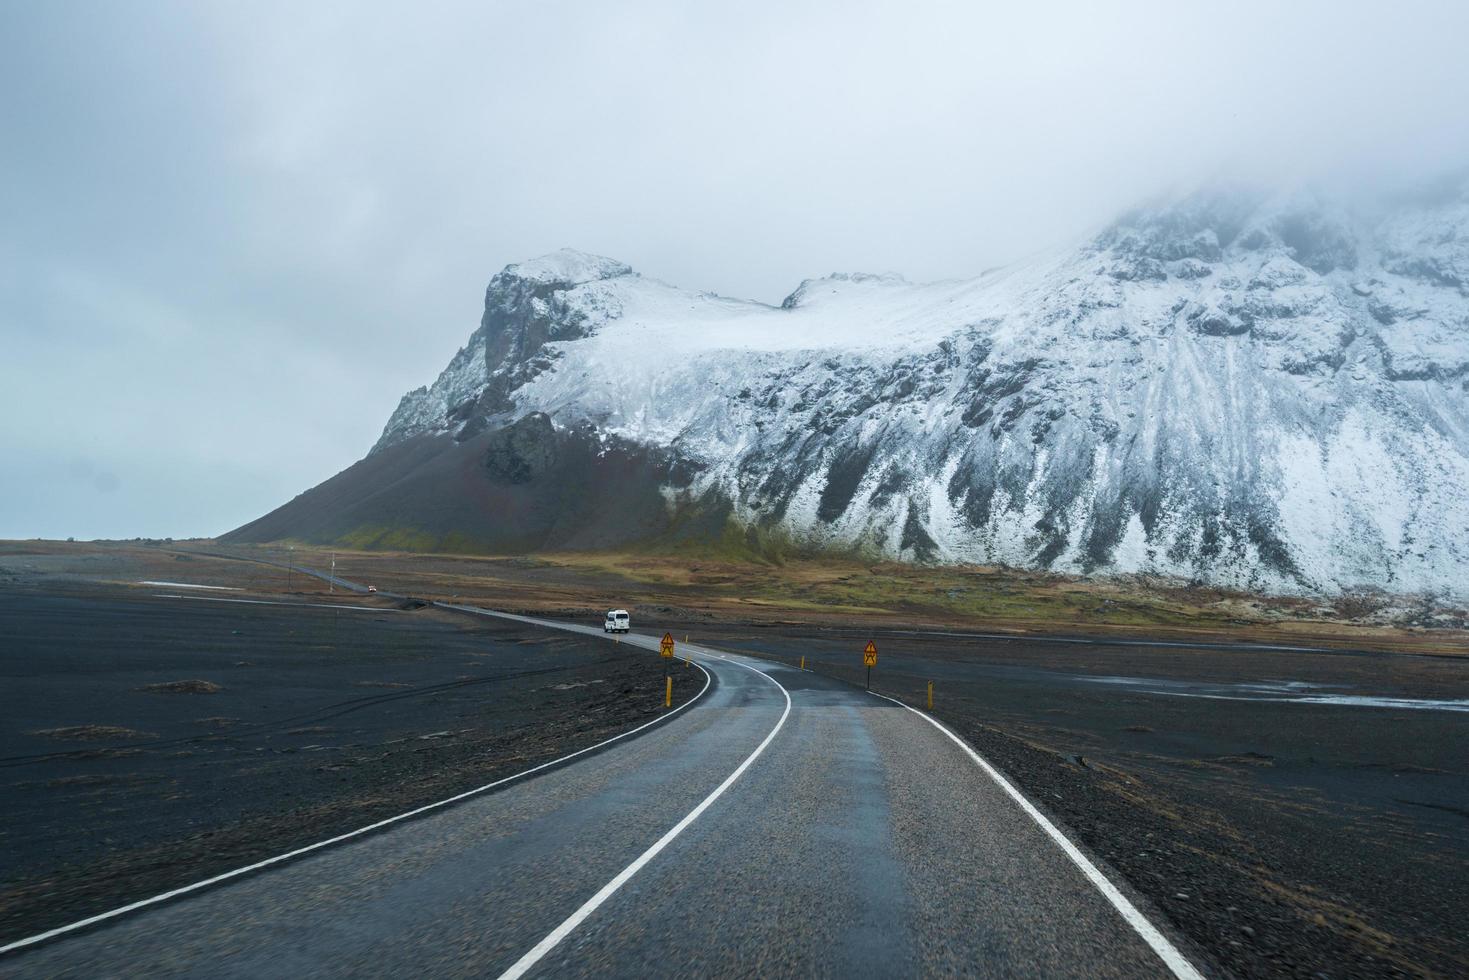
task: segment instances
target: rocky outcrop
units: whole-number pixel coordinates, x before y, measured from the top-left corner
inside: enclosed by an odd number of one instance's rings
[[[510,265],[490,280],[480,326],[431,388],[419,388],[403,397],[372,452],[424,432],[450,428],[461,442],[485,430],[492,419],[504,420],[513,409],[512,393],[552,366],[556,356],[546,345],[586,337],[596,326],[619,313],[609,292],[607,306],[599,306],[585,288],[574,305],[566,300],[570,290],[611,279],[635,275],[629,266],[616,261],[567,249],[536,260]]]

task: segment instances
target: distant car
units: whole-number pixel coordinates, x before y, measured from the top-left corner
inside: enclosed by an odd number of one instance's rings
[[[378,591],[376,587],[369,585],[367,588],[367,592],[370,594],[376,593]]]
[[[621,609],[616,609],[607,611],[604,623],[604,633],[627,633],[630,629],[630,617],[628,611]]]

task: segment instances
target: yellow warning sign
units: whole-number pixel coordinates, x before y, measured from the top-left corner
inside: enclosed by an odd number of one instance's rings
[[[864,650],[863,655],[864,665],[870,668],[875,666],[877,662],[877,649],[873,641],[869,641]]]
[[[675,642],[670,632],[665,634],[660,643],[660,653],[663,658],[674,658]]]

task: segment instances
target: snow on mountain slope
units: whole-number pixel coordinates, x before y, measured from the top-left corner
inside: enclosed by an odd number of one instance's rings
[[[506,268],[490,282],[481,326],[433,386],[405,395],[373,453],[425,435],[468,441],[543,412],[560,431],[590,431],[605,444],[643,446],[673,461],[681,476],[660,486],[669,512],[717,500],[737,525],[770,529],[815,548],[855,549],[909,559],[998,563],[1080,572],[1156,572],[1260,590],[1326,592],[1366,584],[1402,591],[1469,591],[1469,188],[1450,193],[1365,215],[1307,195],[1268,197],[1246,191],[1216,192],[1129,214],[1083,246],[966,281],[914,284],[894,275],[837,275],[804,282],[780,307],[687,291],[638,275],[621,263],[568,250]]]

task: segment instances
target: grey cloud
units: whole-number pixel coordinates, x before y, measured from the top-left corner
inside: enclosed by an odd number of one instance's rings
[[[716,10],[688,4],[57,3],[0,7],[0,331],[3,335],[0,536],[214,534],[257,515],[365,453],[401,392],[429,381],[476,324],[484,282],[506,263],[568,245],[619,257],[647,274],[689,286],[776,302],[804,278],[837,270],[897,270],[914,279],[968,275],[1085,234],[1134,201],[1226,175],[1281,183],[1322,178],[1373,186],[1422,178],[1469,160],[1467,6],[1454,3],[1324,3],[1205,5],[739,4]],[[79,454],[114,480],[44,494]]]

